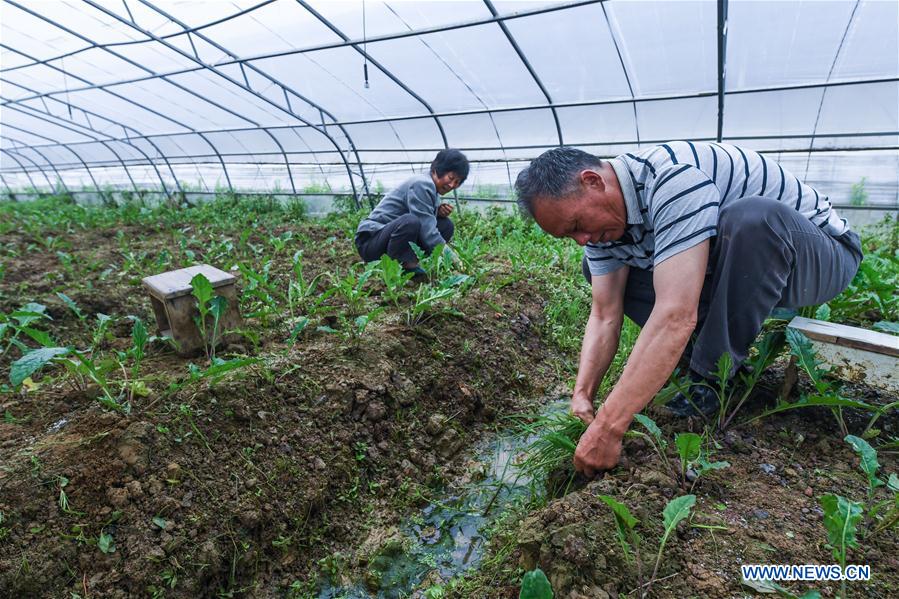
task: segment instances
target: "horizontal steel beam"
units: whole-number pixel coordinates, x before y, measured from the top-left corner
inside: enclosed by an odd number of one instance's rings
[[[792,149],[770,148],[754,150],[762,154],[794,154],[811,152],[818,154],[856,152],[882,152],[899,150],[899,144],[890,146],[874,147],[844,146],[831,148],[798,148]],[[412,161],[406,160],[369,161],[365,164],[376,166],[427,166],[431,160]],[[469,158],[469,162],[480,164],[524,163],[531,161],[530,157],[516,158]],[[169,158],[172,166],[187,165],[192,166],[205,165],[220,167],[214,155],[193,158],[206,158],[206,160],[195,160],[180,162],[176,159]],[[315,169],[321,166],[343,166],[344,162],[325,162],[321,161],[309,162],[290,161],[291,167],[304,166]],[[277,161],[254,160],[253,162],[228,162],[232,165],[255,165],[285,167],[283,160]],[[156,157],[149,161],[138,159],[124,159],[125,164],[132,166],[160,162],[162,158]],[[91,163],[92,168],[122,167],[117,161],[106,160]],[[59,170],[76,170],[84,168],[79,163],[53,163]],[[0,172],[7,174],[35,170],[24,168],[20,169],[2,168]],[[609,158],[615,156],[599,154],[600,158]],[[279,153],[271,154],[280,156]]]
[[[706,91],[686,94],[675,94],[603,100],[547,103],[523,106],[500,107],[437,112],[432,114],[425,112],[420,114],[366,119],[336,120],[325,124],[342,126],[363,124],[396,122],[411,120],[499,113],[538,110],[544,110],[664,101],[681,100],[717,97],[718,91]],[[887,77],[852,80],[750,88],[726,91],[725,95],[755,94],[810,89],[899,82],[899,77]],[[15,103],[23,103],[31,100],[95,89],[102,89],[186,73],[202,71],[205,67],[199,67],[152,76],[143,77],[112,83],[84,86],[58,91],[36,94],[3,102],[0,106]],[[0,80],[13,85],[18,85],[1,77]],[[303,124],[303,129],[310,126]]]

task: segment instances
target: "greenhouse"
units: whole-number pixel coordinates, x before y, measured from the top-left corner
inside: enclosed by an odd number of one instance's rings
[[[899,3],[892,0],[0,0],[0,581],[1,597],[572,598],[695,597],[896,597],[899,589]]]

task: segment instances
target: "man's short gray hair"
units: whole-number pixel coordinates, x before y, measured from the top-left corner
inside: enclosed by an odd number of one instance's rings
[[[585,169],[599,169],[604,163],[599,157],[571,147],[559,147],[547,151],[531,161],[530,165],[518,174],[515,184],[518,206],[525,215],[533,217],[533,203],[536,198],[557,199],[563,198],[574,192],[578,184],[576,177],[579,172]]]

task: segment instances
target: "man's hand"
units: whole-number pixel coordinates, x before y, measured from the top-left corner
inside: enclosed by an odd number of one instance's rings
[[[595,412],[592,401],[585,397],[574,396],[571,401],[571,413],[580,419],[585,423],[589,425],[594,419]]]
[[[444,218],[449,216],[453,212],[454,208],[451,204],[447,203],[441,203],[437,209],[437,213],[438,217]]]
[[[623,433],[613,430],[607,423],[602,411],[600,410],[578,443],[574,456],[574,465],[576,470],[591,478],[597,474],[615,467],[618,463],[622,448]]]

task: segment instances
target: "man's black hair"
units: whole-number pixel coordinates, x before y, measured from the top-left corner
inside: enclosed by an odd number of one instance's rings
[[[451,148],[442,150],[439,152],[431,164],[431,171],[435,172],[438,177],[441,177],[447,173],[452,172],[456,173],[460,180],[460,185],[468,177],[469,171],[469,163],[467,158],[461,151]]]
[[[552,199],[561,199],[574,192],[577,186],[577,176],[580,171],[591,168],[596,169],[602,167],[603,162],[599,157],[571,147],[560,147],[548,150],[536,158],[518,174],[515,184],[518,206],[525,215],[533,217],[533,203],[537,198]]]

